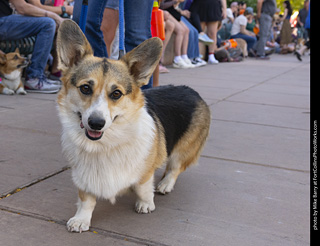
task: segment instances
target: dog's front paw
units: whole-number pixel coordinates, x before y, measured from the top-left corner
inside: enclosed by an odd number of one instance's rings
[[[68,231],[73,232],[77,232],[81,233],[82,232],[87,231],[89,230],[90,222],[83,218],[80,218],[75,216],[70,219],[69,220],[67,223],[67,227]]]
[[[139,200],[136,203],[135,207],[135,211],[140,214],[145,214],[150,213],[155,210],[155,205],[153,201],[149,202],[146,202]]]
[[[4,88],[2,93],[8,95],[13,95],[16,93],[14,91],[10,89],[5,87],[6,88]]]
[[[21,86],[16,92],[17,94],[22,95],[26,95],[27,93]]]

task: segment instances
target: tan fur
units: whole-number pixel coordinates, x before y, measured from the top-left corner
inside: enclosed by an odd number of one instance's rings
[[[175,146],[169,157],[167,152],[165,132],[160,120],[157,116],[152,117],[147,111],[145,99],[140,87],[148,83],[150,77],[158,63],[162,52],[162,40],[155,38],[146,41],[117,61],[94,57],[91,47],[83,34],[73,21],[64,21],[59,29],[57,40],[57,48],[59,59],[59,66],[63,73],[62,81],[63,85],[58,95],[59,115],[63,126],[62,139],[63,150],[72,167],[73,180],[79,191],[77,214],[68,221],[67,226],[69,231],[81,232],[89,229],[92,213],[96,203],[96,197],[107,199],[113,203],[119,195],[130,188],[137,194],[137,200],[135,208],[138,213],[150,213],[155,209],[154,200],[154,188],[153,181],[155,170],[167,162],[167,169],[164,177],[157,187],[158,192],[165,193],[172,191],[175,182],[179,174],[189,166],[197,161],[209,132],[210,118],[210,112],[208,106],[200,100],[192,115],[190,126]],[[87,124],[88,114],[101,114],[109,125],[101,130],[104,135],[97,141],[92,141],[86,137],[85,132],[93,131]],[[89,96],[81,91],[84,85],[90,87],[91,91]],[[116,91],[120,91],[123,95],[115,100],[111,95]]]
[[[170,173],[172,174],[175,181],[180,173],[184,171],[191,165],[196,163],[204,146],[207,137],[209,133],[210,119],[210,111],[208,107],[202,102],[200,102],[197,108],[194,112],[194,117],[193,115],[192,121],[188,130],[176,145],[171,155],[172,157],[171,159],[169,158],[165,173],[164,174],[162,180]]]
[[[248,56],[247,45],[246,41],[240,38],[236,38],[237,45],[241,50],[244,57],[247,57]]]

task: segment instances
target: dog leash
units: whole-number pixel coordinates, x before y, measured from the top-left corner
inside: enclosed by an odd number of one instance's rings
[[[120,59],[124,54],[124,0],[119,0],[119,55],[118,59]],[[79,25],[83,33],[85,33],[86,22],[87,18],[88,6],[88,0],[83,0],[82,2],[81,13],[80,18]]]

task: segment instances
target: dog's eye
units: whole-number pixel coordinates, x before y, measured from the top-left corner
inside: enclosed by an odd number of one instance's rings
[[[82,94],[87,95],[91,95],[92,93],[92,88],[88,85],[84,84],[86,85],[81,85],[79,88]]]
[[[112,98],[110,99],[117,100],[123,95],[121,91],[120,90],[116,90],[112,92],[110,96]]]
[[[18,58],[18,56],[16,55],[12,58],[15,60],[19,59]]]

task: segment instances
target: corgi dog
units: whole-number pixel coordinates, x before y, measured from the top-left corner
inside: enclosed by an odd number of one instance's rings
[[[57,50],[59,63],[58,67],[62,70],[62,88],[58,95],[57,102],[58,112],[62,127],[62,134],[61,138],[63,153],[71,166],[73,182],[78,189],[78,201],[76,214],[67,223],[67,229],[72,232],[81,232],[89,230],[92,214],[98,198],[108,200],[114,204],[118,196],[129,190],[134,191],[137,196],[135,207],[136,213],[150,213],[155,210],[154,197],[154,174],[156,169],[166,163],[166,170],[162,179],[155,189],[165,195],[173,190],[178,175],[191,165],[196,163],[207,139],[211,120],[210,111],[207,105],[197,92],[187,86],[166,86],[149,89],[142,91],[140,87],[147,84],[160,59],[162,48],[162,42],[158,37],[147,40],[125,55],[119,60],[95,57],[88,41],[76,23],[71,20],[66,20],[60,26],[57,37]]]
[[[15,94],[25,95],[27,94],[22,83],[21,78],[23,68],[27,66],[29,62],[26,58],[22,57],[19,52],[19,51],[18,47],[15,51],[10,53],[6,54],[0,51],[0,76],[2,80],[0,84],[0,94],[4,94],[11,95]]]

